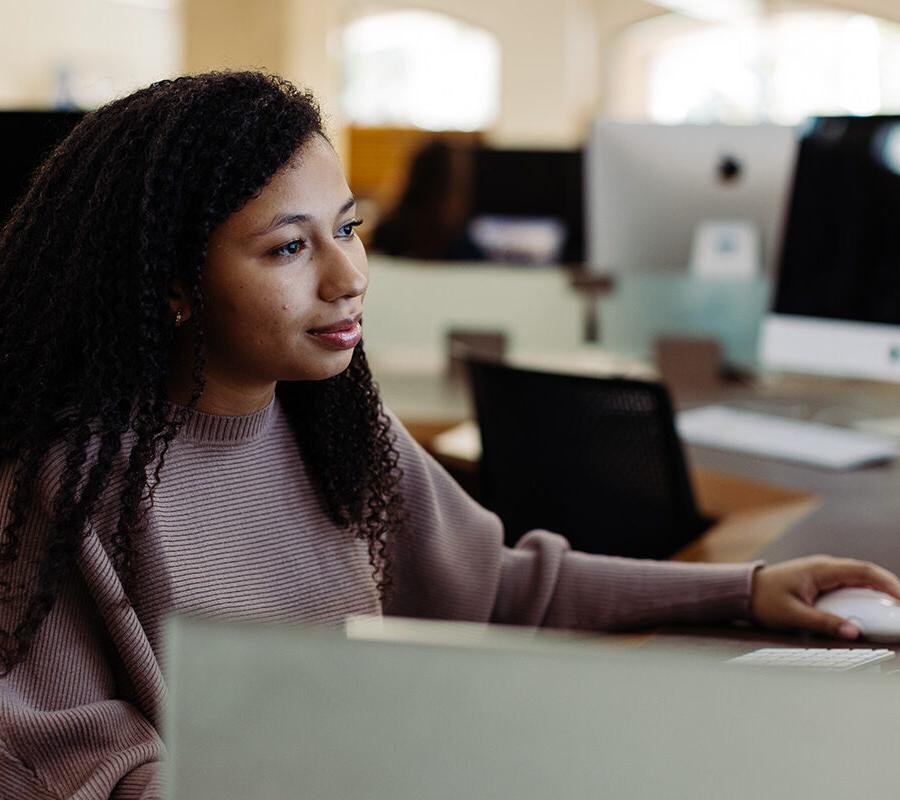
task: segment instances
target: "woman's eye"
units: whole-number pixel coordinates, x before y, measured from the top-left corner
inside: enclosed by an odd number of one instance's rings
[[[272,251],[274,255],[283,256],[288,256],[295,255],[301,251],[304,245],[303,241],[298,239],[287,243],[277,248]]]
[[[363,220],[352,220],[345,224],[338,229],[337,234],[339,237],[346,238],[351,238],[354,234],[354,228],[362,224]]]

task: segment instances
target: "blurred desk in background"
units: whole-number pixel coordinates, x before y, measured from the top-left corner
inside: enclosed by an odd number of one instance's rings
[[[681,557],[718,561],[760,557],[771,561],[818,553],[867,559],[900,573],[900,462],[850,471],[828,471],[777,460],[692,446],[685,449],[694,470],[695,488],[701,505],[723,520],[706,539],[699,539]],[[812,378],[787,378],[750,385],[725,386],[704,396],[675,397],[679,403],[726,402],[839,424],[864,416],[895,416],[900,410],[900,385]],[[473,417],[464,384],[448,382],[440,374],[392,376],[378,373],[383,399],[426,447],[433,448],[433,436]],[[465,486],[467,473],[471,488],[477,458],[452,451],[437,454]]]

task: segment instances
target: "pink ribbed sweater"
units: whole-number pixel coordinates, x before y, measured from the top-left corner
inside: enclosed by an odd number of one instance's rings
[[[132,606],[121,603],[123,591],[106,553],[117,515],[118,484],[112,480],[82,547],[76,574],[69,580],[25,661],[0,682],[0,798],[154,798],[160,796],[159,765],[165,750],[158,733],[164,686],[160,647],[163,622],[171,611],[231,618],[336,624],[349,614],[380,612],[365,545],[335,525],[323,511],[280,405],[274,400],[266,409],[245,417],[221,417],[194,412],[171,446],[142,539]],[[393,553],[395,589],[387,614],[593,629],[622,629],[674,621],[726,619],[747,613],[752,565],[689,565],[592,556],[570,552],[564,539],[549,532],[530,532],[513,551],[503,547],[500,521],[469,498],[395,421],[409,531],[398,538]],[[28,522],[27,541],[39,541],[63,460],[52,459],[42,478],[44,511]],[[5,512],[12,482],[9,466],[0,473],[0,508]],[[15,584],[28,580],[28,547],[11,577]],[[0,622],[8,626],[10,609],[0,603]]]

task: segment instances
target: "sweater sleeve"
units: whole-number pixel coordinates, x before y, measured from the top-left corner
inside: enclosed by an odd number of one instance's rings
[[[395,541],[393,562],[394,588],[385,608],[387,614],[590,630],[622,630],[669,623],[723,621],[747,615],[753,572],[758,564],[691,564],[593,555],[571,551],[567,539],[553,532],[534,530],[522,537],[514,549],[505,547],[501,520],[472,500],[394,418],[407,522]]]
[[[121,696],[122,671],[115,668],[114,646],[95,592],[80,569],[67,578],[25,657],[0,679],[0,798],[157,798],[163,796],[157,767],[162,754],[162,743],[153,725],[133,703]],[[14,563],[2,567],[3,586],[21,589],[34,581],[36,544],[46,533],[46,515],[35,511],[22,534],[22,552]],[[11,602],[0,603],[0,625],[7,631],[17,624],[22,607],[15,593]],[[0,470],[0,525],[5,528],[12,469]]]

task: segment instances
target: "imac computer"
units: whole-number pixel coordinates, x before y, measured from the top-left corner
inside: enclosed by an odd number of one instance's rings
[[[73,111],[0,111],[0,228],[6,223],[15,204],[27,188],[33,172],[47,156],[56,144],[70,132],[83,116],[83,112]]]
[[[760,360],[766,369],[900,382],[900,116],[873,117],[823,117],[811,119],[801,133],[772,310],[763,323],[760,340]]]
[[[698,232],[705,226],[720,224],[726,229],[752,230],[754,271],[772,273],[796,145],[796,129],[787,126],[669,125],[627,123],[600,118],[593,125],[586,150],[585,167],[588,259],[592,269],[626,274],[643,271],[686,271],[696,250]]]

